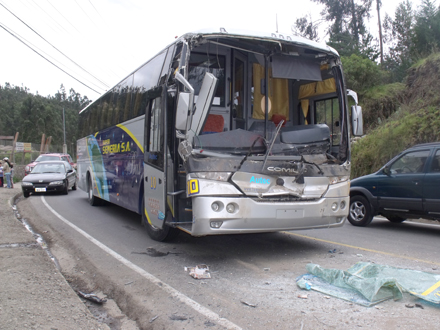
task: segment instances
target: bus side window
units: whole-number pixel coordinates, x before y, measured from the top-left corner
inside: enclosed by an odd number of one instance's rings
[[[315,102],[315,123],[320,124],[324,123],[328,125],[331,131],[331,138],[333,147],[340,144],[341,133],[341,129],[339,123],[340,118],[339,111],[339,102],[337,98],[332,98],[328,99],[322,100]]]
[[[162,106],[161,101],[161,97],[158,97],[150,101],[149,111],[148,116],[148,120],[145,121],[145,131],[146,129],[145,139],[148,139],[145,142],[145,148],[144,161],[149,163],[163,170],[164,161],[163,152],[163,146],[164,142],[163,129],[164,125],[163,120]]]

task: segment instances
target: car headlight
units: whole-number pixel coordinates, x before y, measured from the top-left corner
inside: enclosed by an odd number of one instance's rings
[[[50,182],[49,185],[63,185],[63,181],[52,181],[54,182]]]
[[[22,181],[21,185],[24,186],[31,186],[34,185],[30,182],[26,182]]]

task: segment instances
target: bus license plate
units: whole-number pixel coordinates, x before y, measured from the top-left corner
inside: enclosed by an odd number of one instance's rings
[[[38,192],[46,192],[46,188],[35,188],[35,191]]]

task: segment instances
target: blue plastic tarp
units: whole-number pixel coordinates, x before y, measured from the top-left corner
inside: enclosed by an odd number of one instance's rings
[[[336,269],[326,269],[314,264],[309,264],[305,267],[309,273],[297,278],[297,285],[302,289],[319,291],[320,292],[365,306],[371,306],[391,298],[396,300],[402,298],[402,294],[407,292],[419,298],[435,304],[440,305],[440,275],[414,270],[393,267],[364,262],[359,262],[345,271]]]

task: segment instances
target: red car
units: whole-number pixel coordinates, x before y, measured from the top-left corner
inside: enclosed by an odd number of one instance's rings
[[[76,163],[73,162],[72,158],[69,154],[57,153],[45,153],[47,154],[42,154],[38,156],[35,160],[27,165],[26,164],[25,171],[25,175],[28,175],[39,161],[66,161],[71,164],[72,167],[76,169]]]

